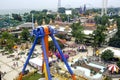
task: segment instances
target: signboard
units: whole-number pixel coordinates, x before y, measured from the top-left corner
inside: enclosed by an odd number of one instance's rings
[[[72,14],[72,10],[65,10],[65,14],[67,15],[71,15]]]

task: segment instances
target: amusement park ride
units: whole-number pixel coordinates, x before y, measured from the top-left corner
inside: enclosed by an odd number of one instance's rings
[[[52,39],[55,45],[55,46],[58,50],[60,55],[68,70],[72,77],[72,80],[76,80],[75,75],[74,76],[73,72],[68,64],[68,63],[64,55],[63,54],[61,49],[60,48],[60,47],[55,38],[54,35],[56,32],[56,31],[49,26],[46,26],[42,27],[44,26],[39,26],[39,27],[33,30],[33,34],[35,37],[35,39],[31,49],[30,50],[29,54],[27,58],[21,73],[19,76],[19,79],[17,80],[22,80],[23,74],[24,76],[25,70],[26,69],[28,62],[29,64],[29,60],[33,52],[38,39],[39,39],[40,37],[42,46],[43,54],[42,52],[43,58],[43,67],[45,75],[45,80],[52,80],[52,78],[50,73],[49,62],[49,58],[48,60],[49,56],[49,52],[48,45],[49,47],[48,42],[48,37],[50,36]]]

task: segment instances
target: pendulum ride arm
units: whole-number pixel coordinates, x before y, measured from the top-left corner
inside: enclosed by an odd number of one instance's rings
[[[22,76],[23,76],[27,65],[31,56],[33,52],[38,39],[39,38],[41,38],[42,43],[42,47],[44,59],[44,63],[45,69],[44,67],[45,71],[45,76],[46,74],[45,79],[47,80],[51,80],[51,77],[49,65],[48,61],[49,63],[48,56],[49,56],[48,53],[48,39],[47,41],[48,35],[50,35],[52,39],[60,54],[62,58],[62,59],[66,65],[69,71],[72,76],[72,79],[75,80],[76,80],[75,76],[72,71],[70,67],[67,62],[67,61],[62,52],[56,40],[53,35],[54,31],[52,28],[48,27],[42,28],[44,27],[40,27],[35,30],[33,32],[36,37],[33,44],[31,49],[30,50],[29,54],[26,61],[22,70],[22,73],[20,75],[18,80],[22,80]]]
[[[63,61],[64,61],[65,64],[68,69],[68,70],[72,76],[72,79],[75,80],[76,80],[75,75],[74,76],[73,72],[70,67],[68,63],[67,62],[67,61],[62,52],[59,45],[54,37],[52,33],[54,33],[52,32],[51,31],[53,30],[50,31],[51,33],[50,35],[55,45],[55,46],[58,50],[61,56]]]
[[[29,63],[29,60],[34,50],[35,46],[37,42],[38,37],[36,37],[32,46],[32,48],[31,48],[26,61],[22,70],[22,73],[20,75],[18,80],[22,80],[22,76],[23,76],[28,63]]]
[[[48,52],[48,34],[49,34],[48,30],[49,32],[48,27],[44,27],[44,32],[43,29],[40,29],[40,30],[42,34],[43,35],[45,35],[41,38],[42,44],[43,56],[44,60],[44,64],[45,78],[47,80],[51,80],[51,77],[49,65],[48,55],[49,57]]]
[[[50,69],[49,69],[48,58],[47,59],[46,48],[45,48],[44,38],[41,39],[42,40],[42,49],[43,49],[43,53],[44,53],[44,62],[45,62],[45,66],[47,67],[43,69],[47,69],[45,70],[45,75],[48,75],[48,78],[46,77],[46,79],[51,80]],[[47,71],[46,71],[47,70]]]

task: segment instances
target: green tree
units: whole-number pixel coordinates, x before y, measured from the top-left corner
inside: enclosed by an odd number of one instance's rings
[[[116,37],[112,37],[114,38],[111,38],[109,42],[109,46],[120,48],[120,38]]]
[[[28,28],[27,30],[26,28],[22,30],[21,35],[22,40],[28,41],[26,40],[28,40],[30,36],[30,31],[29,33]]]
[[[40,11],[33,10],[29,12],[31,13],[29,14],[38,14],[42,12]]]
[[[25,19],[27,23],[28,22],[32,22],[32,14],[28,14],[30,15],[26,15]],[[35,16],[35,15],[34,14],[34,16]],[[36,19],[36,18],[35,17],[35,19]]]
[[[81,25],[81,29],[80,27],[77,31],[76,29],[75,39],[76,38],[75,40],[79,43],[84,43],[85,34],[83,33],[83,29]]]
[[[76,9],[72,9],[72,14],[76,16],[80,15],[79,14],[79,11],[75,8]]]
[[[58,10],[59,13],[65,13],[65,8],[64,7],[60,7]]]
[[[6,40],[7,46],[6,44],[5,49],[11,53],[12,51],[13,53],[13,47],[15,42],[13,41],[15,40],[9,39]]]
[[[53,42],[54,41],[49,41],[49,49],[53,51],[56,51],[56,48]],[[58,43],[61,49],[65,48],[64,47],[64,46],[61,42],[57,40]]]
[[[108,16],[104,16],[106,15],[102,16],[101,20],[101,24],[104,25],[106,25],[108,22]]]
[[[47,13],[48,10],[47,9],[43,9],[42,11],[43,13]]]
[[[120,60],[117,62],[117,66],[120,68]]]
[[[72,31],[72,35],[74,38],[76,34],[76,30],[80,29],[78,28],[82,29],[81,28],[83,29],[84,28],[80,27],[80,23],[74,23],[71,25]]]
[[[14,35],[7,33],[9,32],[4,31],[6,32],[2,32],[0,42],[0,44],[5,46],[6,44],[7,46],[7,41],[9,40],[13,40],[14,42],[15,37],[12,36]]]
[[[96,36],[93,34],[88,35],[91,37],[92,41],[91,40],[91,45],[93,48],[93,55],[95,55],[95,53],[98,47],[98,41],[99,41],[97,37],[98,36]]]
[[[97,29],[93,32],[92,39],[93,37],[93,42],[96,46],[94,47],[99,47],[103,44],[105,43],[106,33],[105,34],[106,30],[106,27],[104,26],[97,26]]]
[[[46,17],[53,20],[55,19],[55,15],[51,14],[47,14]]]
[[[108,61],[114,57],[114,52],[112,52],[112,51],[108,49],[109,50],[104,50],[106,51],[102,52],[101,57],[104,61]]]
[[[117,32],[114,36],[114,37],[110,39],[109,44],[109,46],[116,47],[120,48],[120,18],[118,18],[116,19],[117,23],[117,27],[118,31]]]
[[[2,46],[6,45],[6,40],[3,38],[1,38],[0,41],[0,46]]]
[[[65,39],[67,37],[63,34],[56,34],[56,38],[57,37],[61,39]]]
[[[65,14],[60,14],[61,18],[63,22],[66,21],[68,21],[68,16]]]
[[[30,36],[30,42],[33,42],[35,38],[34,36]]]
[[[0,40],[0,45],[6,48],[4,49],[8,51],[11,53],[13,50],[12,49],[15,43],[14,39],[15,41],[15,37],[11,34],[7,33],[9,32],[4,32],[1,34],[2,38]]]
[[[95,16],[94,21],[95,19],[96,24],[101,24],[101,17],[99,16]]]
[[[72,36],[75,37],[75,42],[80,43],[84,43],[85,33],[84,35],[83,29],[84,31],[83,25],[82,27],[80,23],[74,23],[71,25],[72,31]]]
[[[48,24],[49,24],[50,19],[52,19],[54,21],[56,15],[52,14],[46,14],[47,9],[46,11],[45,9],[42,11],[37,11],[33,10],[29,13],[31,14],[25,14],[27,15],[24,14],[26,22],[31,22],[32,20],[32,14],[34,14],[34,21],[37,20],[39,25],[41,25],[43,20],[44,19],[47,25]]]
[[[13,35],[8,33],[7,31],[6,31],[2,33],[1,36],[2,38],[7,39],[12,39],[13,37]]]
[[[22,21],[22,16],[21,18],[20,14],[12,14],[12,16],[14,19],[15,20]]]
[[[117,19],[117,24],[118,30],[116,34],[116,36],[120,38],[120,18]]]

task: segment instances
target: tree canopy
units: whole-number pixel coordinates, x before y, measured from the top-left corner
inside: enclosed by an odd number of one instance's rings
[[[49,41],[49,49],[53,51],[56,51],[57,48],[55,46],[53,42],[54,41]],[[61,42],[57,40],[58,43],[61,49],[65,48],[64,47],[64,46]]]
[[[105,34],[106,27],[101,25],[100,25],[98,26],[97,27],[97,28],[93,33],[91,37],[93,38],[93,41],[94,47],[99,47],[103,44],[105,43],[106,33]]]
[[[117,27],[118,31],[117,32],[114,36],[114,37],[110,39],[109,44],[109,46],[116,47],[120,48],[120,18],[115,19],[117,20]]]
[[[114,57],[114,52],[112,52],[112,51],[108,49],[109,50],[104,50],[106,51],[102,52],[101,57],[104,61],[108,61]]]
[[[71,25],[72,31],[72,36],[75,37],[75,41],[78,43],[83,43],[84,41],[85,33],[84,35],[83,29],[84,31],[83,25],[82,27],[80,23],[74,23]]]
[[[21,34],[21,38],[26,41],[29,39],[30,35],[29,30],[28,32],[28,28],[27,30],[26,28],[22,30]]]
[[[12,14],[13,19],[15,20],[22,21],[22,16],[21,18],[20,14]]]
[[[99,16],[95,16],[95,18],[94,19],[97,25],[99,24],[105,26],[107,24],[109,24],[109,20],[108,22],[109,17],[105,15],[101,16],[103,17]]]
[[[0,39],[0,44],[3,48],[4,47],[6,48],[4,49],[8,51],[11,52],[13,47],[15,44],[15,37],[11,34],[10,34],[7,32],[2,32],[1,36],[3,37]]]
[[[65,13],[65,8],[64,7],[60,7],[58,10],[59,13]]]
[[[120,60],[117,62],[117,66],[120,68]]]

